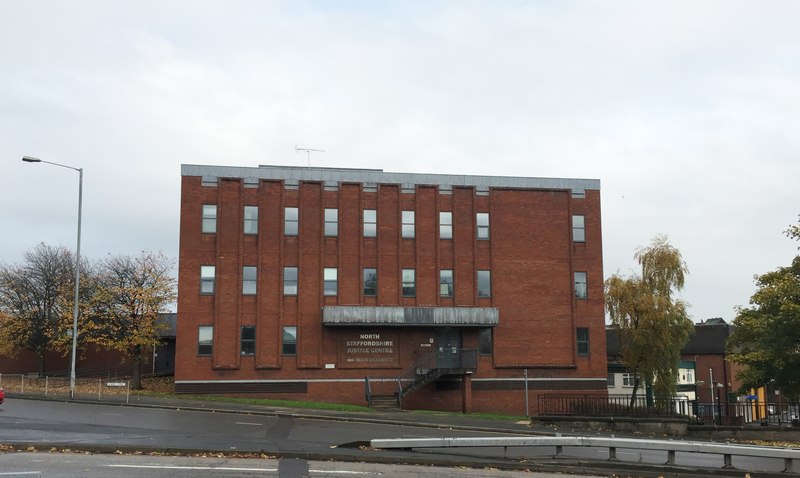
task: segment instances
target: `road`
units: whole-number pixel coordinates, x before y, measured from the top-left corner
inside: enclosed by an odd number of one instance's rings
[[[307,477],[312,478],[324,477],[339,478],[418,478],[422,475],[426,478],[564,478],[562,474],[536,473],[505,471],[484,468],[476,469],[426,467],[421,471],[419,466],[364,463],[347,463],[324,461],[308,461],[300,459],[239,459],[207,457],[120,455],[94,455],[51,453],[18,453],[14,454],[0,454],[0,477],[5,478],[4,473],[13,473],[20,477],[33,478],[39,473],[44,478],[121,478],[134,476],[138,478],[202,478],[208,477],[243,478],[266,477],[293,478]]]
[[[364,423],[295,417],[166,409],[15,399],[9,399],[0,409],[0,443],[30,444],[45,448],[50,447],[97,450],[113,452],[117,449],[129,451],[174,451],[183,453],[210,450],[238,453],[251,452],[305,460],[324,460],[451,465],[467,464],[479,468],[501,464],[530,466],[539,471],[553,469],[532,466],[534,461],[558,465],[547,457],[555,455],[555,448],[480,448],[419,451],[373,450],[355,445],[377,438],[402,438],[491,436],[489,432],[429,428],[397,424]],[[666,461],[666,454],[620,449],[616,456],[624,462],[662,464]],[[722,466],[722,457],[679,453],[676,460],[681,466],[718,468]],[[575,459],[600,463],[608,458],[607,450],[565,447],[564,454]],[[742,463],[733,463],[739,468],[753,470],[780,471],[783,464],[752,459]],[[606,464],[605,469],[616,472]],[[495,436],[509,436],[498,432]],[[619,470],[627,467],[619,463]]]

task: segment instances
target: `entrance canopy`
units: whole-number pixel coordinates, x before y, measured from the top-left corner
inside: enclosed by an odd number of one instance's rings
[[[413,307],[385,306],[381,307],[361,306],[330,306],[322,308],[323,325],[344,327],[349,326],[428,326],[435,327],[448,326],[471,327],[493,327],[498,325],[499,319],[499,313],[497,308],[487,307]]]

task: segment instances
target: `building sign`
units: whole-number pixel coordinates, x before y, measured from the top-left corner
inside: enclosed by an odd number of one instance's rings
[[[382,332],[350,332],[341,334],[339,348],[339,368],[395,368],[399,366],[397,333],[380,331]]]

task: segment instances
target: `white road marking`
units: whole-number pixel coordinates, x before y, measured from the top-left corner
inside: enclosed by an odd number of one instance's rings
[[[239,425],[258,426],[263,426],[263,424],[262,423],[248,422],[235,422],[235,424]]]
[[[194,470],[209,470],[230,471],[273,472],[277,472],[278,468],[248,468],[228,467],[206,466],[186,466],[164,465],[139,465],[117,464],[106,465],[110,467],[129,468],[154,469]]]
[[[150,469],[179,470],[204,470],[227,471],[256,472],[277,472],[278,468],[256,468],[209,466],[187,466],[165,465],[143,465],[121,464],[110,464],[109,467],[127,468]],[[310,469],[309,472],[316,473],[350,475],[369,475],[382,476],[381,472],[370,472],[339,470],[326,470]]]
[[[358,471],[336,470],[323,470],[309,469],[310,474],[311,473],[338,474],[361,475],[371,475],[382,476],[382,473],[378,472],[364,472]]]

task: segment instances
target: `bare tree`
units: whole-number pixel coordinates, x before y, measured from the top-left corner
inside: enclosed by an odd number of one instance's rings
[[[24,254],[25,263],[18,265],[0,266],[0,336],[13,345],[4,347],[5,352],[13,355],[20,348],[32,351],[37,358],[39,375],[45,374],[45,356],[48,351],[56,349],[66,352],[62,345],[67,341],[63,339],[71,329],[71,315],[74,286],[74,258],[70,251],[62,247],[55,247],[41,244]]]
[[[133,367],[132,388],[141,390],[140,366],[143,362],[145,350],[157,344],[160,340],[160,333],[162,325],[159,321],[159,315],[176,299],[176,287],[174,278],[170,275],[175,263],[162,254],[143,251],[139,256],[113,256],[100,264],[97,276],[97,286],[93,301],[93,311],[91,324],[86,325],[91,331],[89,339],[102,348],[118,350],[126,354]]]

